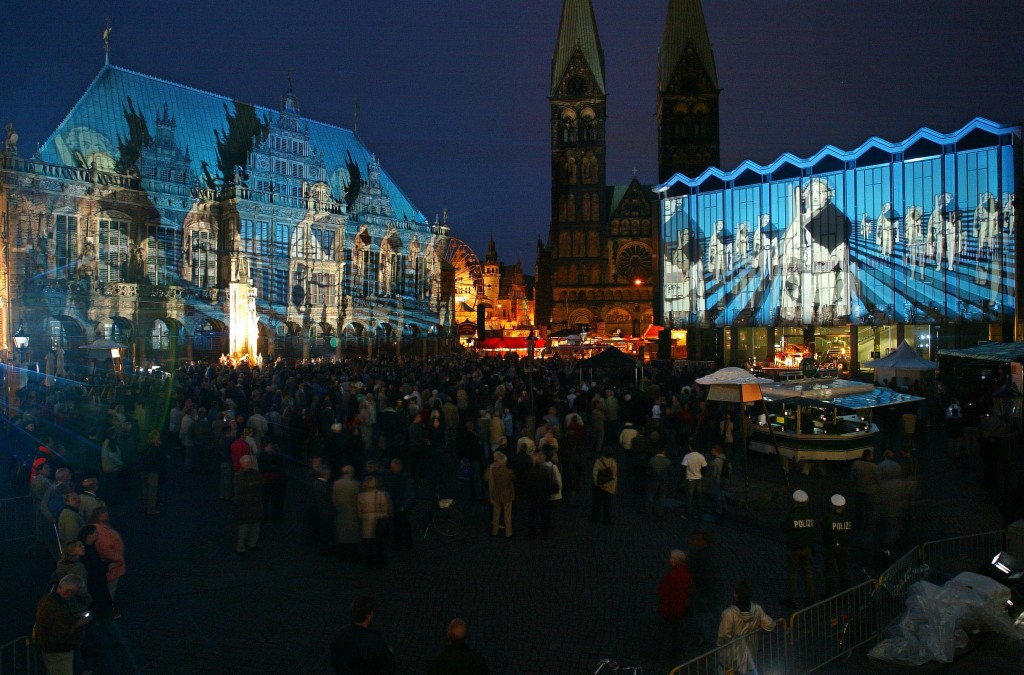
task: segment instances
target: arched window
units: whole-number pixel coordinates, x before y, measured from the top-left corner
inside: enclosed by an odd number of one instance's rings
[[[582,220],[585,222],[589,222],[592,220],[591,207],[591,194],[584,194],[582,198]]]
[[[170,331],[166,322],[159,319],[154,321],[151,330],[151,348],[155,350],[165,350],[169,349],[170,343]]]
[[[581,115],[579,123],[579,137],[582,142],[591,142],[596,140],[596,125],[593,111],[588,110],[584,111]]]
[[[567,143],[572,143],[576,141],[577,133],[576,115],[571,109],[567,109],[562,112],[559,126],[560,128],[560,137],[562,142]]]
[[[572,185],[576,185],[576,159],[571,154],[567,154],[564,159],[563,164],[563,179],[565,183]]]
[[[567,257],[571,255],[571,237],[568,232],[564,232],[559,235],[558,251],[558,255],[562,257]]]

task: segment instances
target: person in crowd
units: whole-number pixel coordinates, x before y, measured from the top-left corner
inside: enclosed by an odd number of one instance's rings
[[[798,598],[798,580],[802,575],[805,591],[806,604],[811,606],[816,600],[813,572],[813,550],[816,521],[809,509],[809,495],[803,490],[795,490],[792,496],[793,508],[784,523],[787,539],[787,574],[789,582],[789,596],[783,600],[783,604],[792,607],[800,606]]]
[[[117,503],[119,495],[119,482],[120,474],[125,465],[122,449],[119,445],[118,433],[112,429],[103,439],[101,447],[101,467],[104,477],[104,485],[106,486],[107,502],[113,504]]]
[[[719,567],[719,561],[713,548],[710,535],[704,529],[698,529],[690,537],[686,560],[694,580],[690,596],[695,637],[693,644],[700,649],[709,645],[709,639],[714,639],[716,626],[714,624],[720,602],[728,597],[728,591],[723,592]]]
[[[513,534],[512,527],[512,506],[515,499],[515,485],[516,475],[508,466],[508,461],[505,453],[499,450],[492,455],[492,462],[485,474],[485,479],[489,487],[489,497],[492,507],[492,536],[498,536],[499,530],[503,527],[506,538],[511,538]]]
[[[776,623],[758,604],[751,601],[752,589],[746,581],[738,581],[734,587],[732,604],[722,612],[718,633],[718,663],[720,672],[730,672],[738,674],[754,674],[758,672],[753,656],[757,653],[757,645],[760,631],[774,631]]]
[[[115,598],[120,578],[124,576],[126,570],[124,541],[121,536],[109,523],[110,519],[108,510],[104,507],[99,507],[94,512],[89,523],[95,526],[97,537],[95,544],[96,549],[101,559],[107,566],[106,578],[111,599]]]
[[[280,521],[284,519],[284,508],[287,485],[287,460],[280,454],[272,441],[265,440],[260,458],[260,472],[264,480],[263,499],[265,518],[267,522]]]
[[[80,531],[86,523],[80,513],[80,495],[76,492],[72,491],[65,494],[65,507],[61,510],[58,520],[57,527],[59,539],[62,546],[66,545],[70,541],[79,538]]]
[[[657,588],[658,604],[658,623],[652,647],[652,656],[656,657],[663,649],[666,639],[670,639],[670,656],[677,661],[682,657],[684,621],[690,609],[690,593],[693,580],[691,572],[686,563],[687,557],[683,550],[671,550],[669,558],[669,569],[662,578]]]
[[[663,501],[667,497],[669,483],[672,473],[672,461],[667,457],[665,445],[659,445],[656,449],[654,456],[648,460],[647,490],[645,511],[651,513],[656,517],[661,517],[663,509]]]
[[[146,515],[155,516],[159,515],[158,505],[159,495],[159,476],[165,469],[168,454],[164,444],[161,439],[159,432],[153,431],[148,435],[147,442],[142,453],[140,468],[142,475],[143,499]]]
[[[877,519],[875,514],[877,510],[875,502],[878,496],[879,484],[878,485],[877,465],[874,461],[874,454],[872,450],[868,449],[863,452],[861,459],[854,461],[851,467],[850,478],[854,484],[855,490],[854,527],[865,534],[868,541],[872,538]]]
[[[414,484],[401,459],[396,458],[391,460],[388,473],[384,477],[384,485],[390,499],[393,510],[393,515],[391,523],[392,537],[392,545],[395,551],[413,548],[413,540],[411,518],[411,512],[414,502]]]
[[[245,557],[247,552],[261,550],[260,540],[261,526],[263,519],[263,478],[254,466],[254,458],[248,454],[244,454],[239,457],[239,469],[235,475],[233,488],[237,529],[235,549],[238,556]]]
[[[427,671],[428,675],[489,675],[489,669],[483,656],[469,646],[467,642],[467,624],[462,618],[454,618],[448,624],[446,630],[446,644],[442,653],[431,662]]]
[[[312,508],[310,512],[313,517],[313,521],[311,529],[315,548],[323,555],[330,555],[334,553],[334,537],[333,518],[334,512],[332,491],[333,487],[330,482],[331,469],[321,463],[316,466],[314,479],[312,485]]]
[[[392,507],[387,492],[380,490],[380,479],[376,476],[370,476],[363,480],[362,490],[357,499],[358,512],[361,523],[361,532],[364,548],[364,559],[370,568],[383,568],[386,564],[386,547],[388,532],[389,519],[392,513]]]
[[[34,525],[35,549],[38,554],[46,551],[48,542],[51,536],[51,530],[50,521],[44,513],[43,505],[53,483],[50,479],[50,463],[43,462],[35,467],[36,474],[32,479],[30,485],[30,494],[32,502],[32,508]]]
[[[681,515],[683,519],[695,516],[699,520],[703,520],[703,504],[702,471],[708,466],[704,455],[697,451],[696,447],[691,445],[689,451],[682,460],[687,489],[687,500],[686,511]]]
[[[39,648],[48,673],[52,675],[73,675],[74,650],[82,643],[82,629],[89,623],[90,617],[72,613],[70,599],[81,591],[84,581],[75,574],[68,574],[61,579],[54,589],[42,597],[37,604],[35,624],[35,641]]]
[[[336,675],[392,675],[397,672],[397,664],[393,653],[384,640],[380,632],[370,627],[375,617],[375,609],[373,597],[361,596],[353,600],[350,607],[351,624],[339,632],[332,642],[330,652],[331,665]]]
[[[332,500],[335,511],[334,520],[334,535],[339,557],[344,561],[358,562],[361,560],[360,547],[362,540],[360,518],[358,510],[358,497],[360,490],[360,483],[354,477],[354,466],[346,465],[341,468],[341,477],[334,482],[332,489]]]
[[[607,447],[601,456],[595,460],[591,473],[593,489],[592,498],[591,522],[602,522],[609,525],[613,523],[611,514],[613,497],[616,493],[618,480],[618,465],[614,457],[614,452],[611,447]]]
[[[826,593],[831,596],[848,588],[849,583],[848,568],[848,553],[853,531],[853,520],[846,511],[846,500],[842,494],[833,494],[830,500],[831,512],[822,519],[822,545]]]
[[[101,499],[97,497],[98,482],[95,477],[87,477],[82,481],[79,493],[80,503],[79,511],[85,521],[90,522],[93,511],[101,506],[105,506],[105,502]]]
[[[720,516],[728,512],[728,504],[725,496],[724,481],[725,458],[722,446],[715,445],[711,447],[712,460],[709,466],[709,476],[712,486],[715,502],[715,511],[716,515]]]
[[[545,538],[549,536],[551,529],[551,503],[550,498],[557,490],[553,475],[546,465],[547,459],[544,452],[539,449],[533,453],[532,464],[521,476],[517,475],[520,496],[527,506],[528,530],[528,536],[535,537],[539,535]]]

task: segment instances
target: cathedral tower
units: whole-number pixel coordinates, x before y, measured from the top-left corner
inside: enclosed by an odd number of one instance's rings
[[[606,98],[604,57],[590,0],[565,0],[553,56],[549,97],[550,113],[552,187],[552,215],[549,233],[549,258],[544,273],[548,278],[539,289],[547,297],[538,299],[538,322],[548,322],[558,290],[552,286],[581,283],[579,272],[601,262],[599,240],[607,217],[606,190],[606,143],[605,138]],[[569,316],[562,316],[560,322],[566,324]]]
[[[659,182],[666,182],[675,172],[697,178],[706,168],[720,165],[719,111],[719,89],[713,53],[700,0],[670,0],[659,57],[657,116],[658,120],[658,160]]]

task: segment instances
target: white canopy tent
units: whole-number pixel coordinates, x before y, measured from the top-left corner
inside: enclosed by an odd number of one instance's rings
[[[902,385],[910,385],[912,381],[920,378],[923,373],[933,371],[937,368],[937,364],[920,356],[909,342],[904,340],[895,351],[883,358],[864,362],[862,366],[875,369],[875,381],[887,380]]]

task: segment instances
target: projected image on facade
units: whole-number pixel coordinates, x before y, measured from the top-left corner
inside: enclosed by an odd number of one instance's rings
[[[1005,127],[979,118],[953,135],[941,135],[925,128],[900,145],[873,139],[852,153],[828,147],[807,161],[786,155],[767,168],[747,163],[727,175],[713,168],[694,181],[678,175],[658,189],[669,194],[662,201],[665,318],[673,325],[741,325],[923,323],[951,320],[996,321],[1013,316],[1015,303],[1014,166],[1021,136],[1019,127]]]

